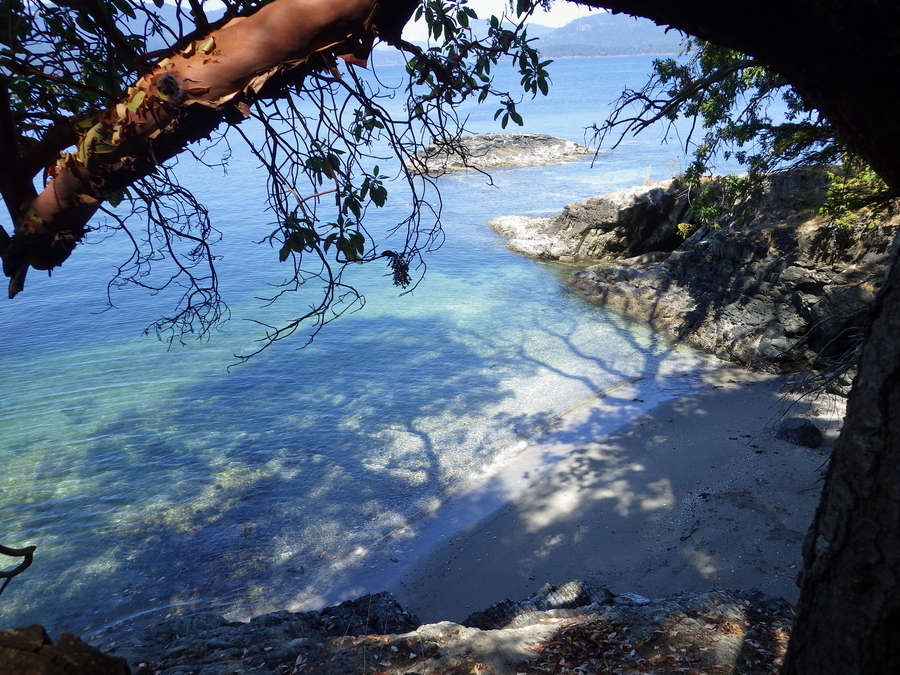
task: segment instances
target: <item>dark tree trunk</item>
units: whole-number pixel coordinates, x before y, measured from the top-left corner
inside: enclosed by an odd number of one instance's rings
[[[858,374],[851,393],[844,428],[832,456],[822,498],[804,547],[804,566],[798,612],[782,675],[850,675],[900,673],[900,266],[894,265],[877,299]],[[895,68],[900,54],[900,2],[893,0],[762,0],[752,3],[730,3],[708,0],[601,0],[585,3],[640,15],[754,56],[784,76],[832,122],[847,143],[873,166],[891,187],[900,191],[900,97],[897,93]]]
[[[783,673],[811,675],[882,673],[900,673],[900,339],[900,266],[894,265],[873,311],[873,321],[850,398],[845,425],[832,456],[821,502],[804,545],[804,567],[797,618]]]

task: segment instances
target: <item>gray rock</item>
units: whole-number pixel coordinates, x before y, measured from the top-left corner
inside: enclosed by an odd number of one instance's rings
[[[510,250],[530,257],[568,261],[628,258],[654,252],[668,252],[674,250],[683,240],[677,226],[688,209],[687,201],[668,183],[654,185],[630,188],[567,205],[559,215],[548,218],[517,216],[505,216],[491,220],[488,224],[496,233],[511,238],[507,245]]]
[[[645,323],[679,341],[683,341],[750,368],[779,373],[813,370],[835,373],[828,383],[829,391],[845,394],[850,375],[842,369],[852,366],[852,357],[866,320],[866,314],[884,277],[888,254],[900,216],[852,233],[834,228],[817,218],[816,193],[822,198],[814,172],[801,172],[799,178],[787,172],[773,177],[773,185],[766,197],[740,219],[722,223],[719,229],[702,227],[671,252],[633,258],[637,246],[617,246],[618,255],[608,248],[596,264],[568,278],[570,289],[623,315]],[[668,219],[669,224],[689,215],[674,204],[678,217]],[[791,191],[806,185],[813,195]],[[557,243],[547,256],[561,249]],[[553,227],[543,226],[545,237]]]
[[[145,630],[133,640],[116,645],[109,650],[133,664],[149,664],[138,668],[138,672],[176,675],[199,672],[205,675],[235,675],[260,668],[269,673],[278,665],[301,658],[320,649],[322,644],[333,638],[374,634],[392,634],[407,633],[416,629],[421,623],[401,607],[389,593],[380,593],[366,596],[315,612],[299,612],[280,611],[258,616],[246,623],[228,621],[218,615],[206,613],[183,617],[173,617]]]
[[[340,627],[328,618],[341,618],[345,627],[355,624],[363,608],[373,608],[385,627],[408,628],[409,615],[383,594],[364,598],[318,612],[269,614],[245,624],[222,624],[199,632],[182,638],[199,645],[225,633],[232,634],[232,642],[244,645],[238,650],[213,650],[161,657],[158,645],[142,644],[134,662],[138,675],[243,675],[251,672],[272,675],[303,673],[315,675],[379,672],[397,675],[439,675],[448,673],[479,672],[507,675],[534,670],[529,664],[553,654],[554,646],[577,647],[579,634],[591,636],[590,647],[583,655],[604,660],[606,672],[664,654],[689,654],[695,668],[704,672],[729,672],[739,665],[742,672],[771,672],[771,668],[743,668],[759,658],[774,658],[770,652],[748,650],[748,641],[789,627],[792,609],[785,601],[757,592],[718,590],[678,594],[654,600],[626,593],[614,597],[604,588],[575,580],[559,586],[547,585],[524,601],[500,603],[482,613],[495,615],[483,629],[445,621],[395,633],[380,633],[369,623],[360,634],[336,634]],[[317,636],[287,640],[272,629],[301,623]],[[565,636],[569,627],[576,631],[570,639]],[[518,607],[512,614],[503,607]]]
[[[590,148],[569,140],[542,134],[526,133],[505,133],[493,132],[476,136],[461,136],[456,143],[442,145],[432,144],[405,162],[408,170],[419,173],[440,174],[469,169],[485,169],[561,163],[576,160],[591,152]]]
[[[793,444],[811,448],[817,448],[823,443],[823,434],[815,424],[808,419],[802,418],[788,418],[783,421],[776,433],[776,439],[784,440]]]
[[[588,582],[573,581],[557,586],[545,584],[540,591],[521,601],[506,600],[492,605],[483,611],[473,613],[463,621],[461,625],[487,630],[522,627],[533,623],[536,614],[550,612],[554,610],[572,610],[614,602],[615,596],[607,589]]]

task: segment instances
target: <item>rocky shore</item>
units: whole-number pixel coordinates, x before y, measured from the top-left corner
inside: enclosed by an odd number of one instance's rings
[[[110,657],[66,634],[53,646],[38,626],[0,633],[0,662],[4,675],[122,675],[130,671],[138,675],[242,675],[246,673],[332,675],[370,674],[427,675],[566,673],[600,672],[619,673],[740,673],[748,675],[771,673],[783,656],[790,630],[791,608],[785,601],[756,592],[718,590],[679,594],[655,601],[633,594],[612,595],[607,589],[575,580],[560,586],[547,585],[524,601],[498,603],[458,624],[447,621],[423,626],[385,593],[367,596],[318,612],[265,614],[247,623],[231,623],[213,613],[174,618],[145,631],[137,642],[109,648]]]
[[[746,367],[778,373],[798,373],[822,364],[832,368],[848,360],[864,328],[865,313],[882,281],[899,218],[885,219],[877,225],[853,231],[834,228],[816,214],[824,197],[825,177],[819,170],[794,170],[773,176],[761,201],[740,216],[722,222],[718,228],[691,226],[693,215],[688,198],[669,183],[624,190],[566,206],[562,213],[550,218],[503,217],[490,222],[492,229],[509,238],[508,248],[526,256],[591,265],[574,273],[566,283],[577,293],[664,333]],[[837,390],[849,386],[850,371],[834,382]]]
[[[482,170],[505,167],[518,167],[545,164],[557,164],[576,160],[591,152],[589,148],[569,140],[537,133],[507,133],[494,132],[476,136],[462,136],[456,143],[447,145],[431,144],[422,151],[406,161],[407,168],[418,173],[441,174],[469,169]]]

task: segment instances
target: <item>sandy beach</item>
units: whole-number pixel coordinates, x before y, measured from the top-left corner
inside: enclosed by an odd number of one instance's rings
[[[727,366],[704,376],[701,392],[663,401],[607,436],[591,435],[590,412],[565,417],[536,447],[564,455],[546,473],[534,480],[530,468],[511,464],[510,470],[524,487],[498,508],[481,504],[487,515],[474,524],[428,542],[428,528],[420,528],[411,538],[425,538],[412,547],[426,551],[409,559],[384,561],[368,582],[393,592],[402,605],[425,622],[461,619],[502,599],[523,599],[546,583],[558,584],[574,579],[593,579],[617,593],[629,592],[655,598],[678,591],[717,588],[754,589],[795,601],[802,542],[817,503],[826,459],[838,432],[844,408],[832,397],[798,400],[774,391],[774,377]],[[814,450],[775,439],[775,430],[784,416],[810,417],[825,433],[825,444]],[[435,516],[454,519],[452,504]]]

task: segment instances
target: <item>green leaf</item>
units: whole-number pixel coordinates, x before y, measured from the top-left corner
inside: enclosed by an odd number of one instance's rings
[[[388,194],[387,189],[380,185],[371,188],[370,193],[372,201],[379,207],[383,207],[386,202]]]
[[[328,252],[329,248],[336,242],[339,237],[339,233],[332,233],[325,238],[324,243],[324,252]]]

